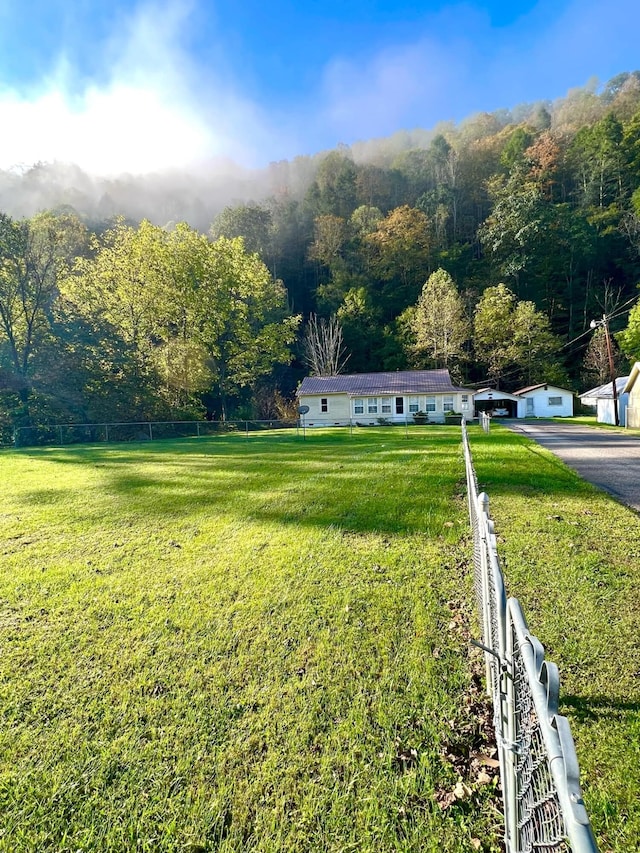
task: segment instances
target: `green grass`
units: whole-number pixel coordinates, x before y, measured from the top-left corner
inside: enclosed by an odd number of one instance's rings
[[[474,627],[470,552],[459,429],[433,426],[398,429],[308,431],[306,442],[289,433],[108,446],[11,451],[0,455],[3,490],[0,520],[0,845],[2,853],[102,851],[460,851],[499,849],[500,809],[495,783],[481,784],[478,761],[486,750],[490,718],[477,680],[482,661],[467,643]],[[471,444],[481,488],[489,492],[509,594],[519,596],[530,626],[561,670],[561,711],[571,719],[589,814],[602,851],[637,850],[640,836],[640,533],[637,515],[586,484],[547,451],[494,423],[489,436],[471,427]],[[459,779],[472,793],[450,802]]]
[[[308,431],[306,442],[289,433],[129,445],[9,451],[0,456],[3,491],[0,521],[0,851],[57,851],[469,851],[479,837],[485,850],[498,849],[499,819],[495,785],[477,782],[477,753],[486,749],[487,716],[477,681],[478,657],[469,657],[467,621],[472,601],[459,429],[428,427],[399,430]],[[443,808],[461,778],[473,792]]]
[[[489,494],[509,594],[520,598],[531,630],[546,646],[547,658],[559,664],[561,683],[561,712],[569,717],[577,748],[587,808],[602,851],[640,850],[640,526],[637,514],[586,483],[545,449],[494,424],[489,436],[473,430],[471,444],[480,487]]]
[[[607,424],[597,421],[595,415],[581,415],[568,418],[556,418],[550,419],[556,422],[562,422],[575,425],[583,425],[599,429],[610,430],[624,433],[624,434],[637,436],[640,435],[640,429],[627,428],[623,426],[616,426],[612,424]]]

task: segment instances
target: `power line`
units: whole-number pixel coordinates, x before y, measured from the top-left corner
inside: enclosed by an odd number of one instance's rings
[[[627,313],[626,307],[631,303],[636,301],[637,297],[633,297],[616,309],[616,311],[609,315],[605,315],[607,320],[608,321],[622,315],[622,314]],[[593,330],[590,328],[578,336],[562,345],[561,349],[569,346],[592,332]]]

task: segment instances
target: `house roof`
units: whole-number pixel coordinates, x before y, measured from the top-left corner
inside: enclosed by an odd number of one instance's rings
[[[337,376],[305,377],[298,389],[297,396],[337,393],[344,393],[350,396],[385,394],[416,394],[462,392],[473,394],[473,390],[452,385],[448,369],[438,369],[437,370],[403,371],[339,375]]]
[[[636,361],[633,366],[627,382],[624,388],[624,392],[630,393],[637,379],[640,374],[640,361]]]
[[[586,398],[612,399],[613,395],[612,386],[612,382],[607,382],[590,390],[579,395],[581,399]],[[627,376],[616,378],[616,389],[617,395],[621,395],[625,390],[626,384],[631,377]]]
[[[493,388],[485,388],[477,391],[476,390],[474,399],[477,401],[493,400],[494,402],[501,400],[520,401],[520,398],[514,394]]]
[[[552,388],[572,394],[572,392],[568,389],[561,388],[557,386],[547,383],[541,383],[534,385],[525,387],[512,392],[516,395],[523,395],[530,392],[541,389],[545,389]]]

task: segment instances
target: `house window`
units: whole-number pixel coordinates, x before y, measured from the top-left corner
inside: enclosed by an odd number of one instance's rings
[[[419,401],[418,397],[409,397],[409,413],[417,413],[419,410]]]
[[[321,398],[321,412],[323,413],[327,413],[328,411],[328,398]]]
[[[469,395],[465,394],[464,394],[462,395],[461,396],[461,408],[463,411],[469,409]]]
[[[550,407],[555,406],[562,406],[562,397],[560,396],[552,396],[548,397],[548,404]]]
[[[358,415],[364,413],[364,398],[354,398],[354,414]]]
[[[378,414],[378,398],[368,398],[367,405],[367,410],[368,414]]]
[[[426,397],[426,402],[425,411],[428,413],[436,411],[436,397]]]
[[[391,402],[392,402],[390,398],[382,398],[381,410],[383,414],[391,414],[392,408]]]
[[[454,410],[454,405],[453,396],[445,396],[443,399],[443,408],[445,412]]]

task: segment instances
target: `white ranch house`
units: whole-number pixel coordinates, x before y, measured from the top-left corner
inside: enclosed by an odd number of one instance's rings
[[[387,372],[316,377],[306,377],[299,386],[297,394],[300,406],[308,406],[309,410],[304,417],[307,426],[324,426],[356,424],[373,425],[386,421],[393,423],[412,423],[414,414],[425,413],[430,422],[444,422],[445,412],[452,411],[462,414],[469,418],[473,416],[473,390],[453,385],[447,369]]]

